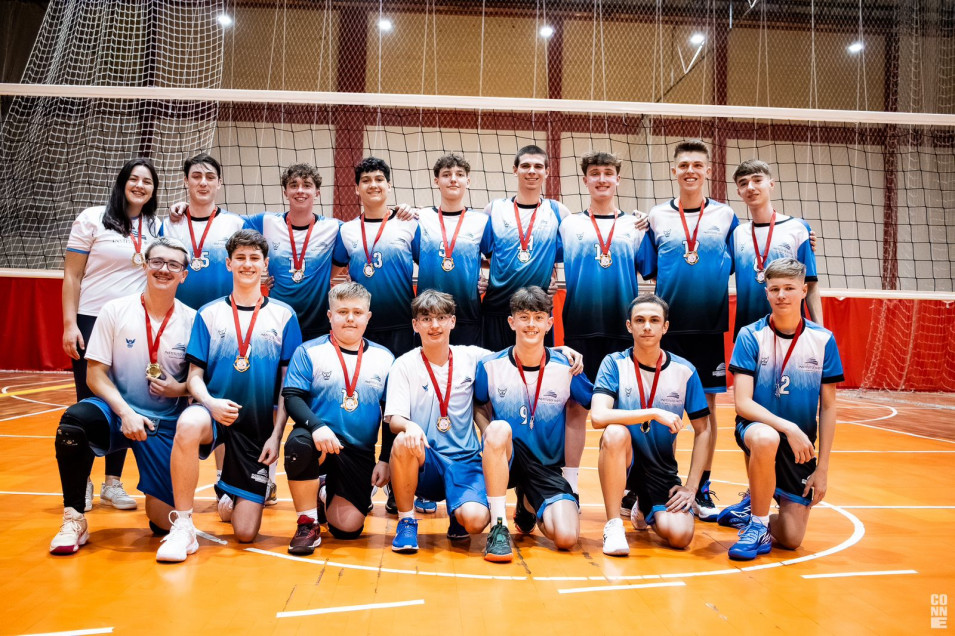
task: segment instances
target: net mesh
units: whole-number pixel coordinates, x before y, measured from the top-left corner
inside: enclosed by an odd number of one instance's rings
[[[668,163],[674,142],[700,137],[714,149],[710,196],[731,202],[741,219],[748,217],[730,178],[740,160],[758,156],[775,167],[777,210],[807,219],[820,236],[817,252],[822,287],[951,292],[955,286],[955,125],[867,117],[874,113],[955,114],[955,4],[942,0],[848,2],[686,1],[661,0],[657,2],[470,0],[448,4],[431,0],[342,3],[281,0],[274,2],[87,2],[51,0],[22,77],[22,84],[214,89],[198,100],[185,93],[123,98],[72,95],[65,86],[54,97],[28,93],[3,99],[0,157],[0,267],[60,268],[71,222],[84,207],[103,204],[121,163],[134,156],[150,156],[160,172],[160,207],[184,198],[179,167],[186,156],[209,150],[224,164],[223,206],[242,215],[283,208],[279,174],[290,162],[309,161],[320,169],[322,213],[349,219],[359,211],[351,167],[366,154],[380,155],[394,166],[394,200],[420,206],[436,202],[430,167],[443,152],[462,152],[472,164],[470,202],[475,207],[512,192],[511,164],[517,148],[535,142],[552,156],[546,192],[577,211],[587,200],[576,163],[589,150],[610,150],[624,160],[619,206],[645,210],[674,194]],[[768,110],[732,117],[702,116],[681,104],[846,110],[838,117],[809,118]],[[922,336],[952,341],[947,314],[918,313]],[[526,99],[593,100],[586,112],[525,106]],[[345,99],[347,93],[382,93],[378,103]],[[655,104],[622,115],[612,102]],[[872,369],[905,362],[872,355]],[[873,307],[873,320],[887,320],[884,306]],[[870,385],[880,384],[879,371],[870,372]],[[414,96],[403,104],[391,94]]]

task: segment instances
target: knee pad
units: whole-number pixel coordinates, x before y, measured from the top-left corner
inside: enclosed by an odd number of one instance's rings
[[[305,481],[319,479],[319,452],[315,447],[311,435],[306,429],[295,428],[286,440],[284,451],[284,463],[287,479],[294,481]]]
[[[330,532],[336,539],[343,540],[353,540],[359,538],[363,531],[363,527],[359,527],[357,530],[351,531],[345,531],[335,527],[330,523],[328,523],[328,528]]]
[[[73,453],[83,450],[88,450],[89,446],[88,438],[86,432],[83,427],[75,423],[69,421],[68,417],[64,415],[57,429],[55,439],[55,446],[58,452],[64,452]]]

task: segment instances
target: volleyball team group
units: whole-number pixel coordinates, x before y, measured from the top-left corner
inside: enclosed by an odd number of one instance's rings
[[[326,531],[339,540],[360,540],[377,488],[386,490],[386,513],[397,516],[391,548],[400,553],[418,552],[418,518],[446,504],[451,542],[486,532],[485,560],[512,562],[511,532],[543,534],[557,550],[572,550],[580,539],[578,473],[589,423],[600,435],[598,470],[606,517],[602,552],[622,558],[631,552],[623,518],[638,531],[652,530],[674,550],[690,545],[697,520],[739,530],[728,557],[743,560],[801,545],[812,507],[824,498],[836,419],[835,386],[844,376],[833,333],[823,328],[812,233],[807,223],[774,210],[771,166],[757,159],[741,162],[732,178],[752,220],[741,224],[730,206],[704,196],[711,169],[708,147],[698,140],[676,144],[671,169],[677,196],[644,213],[616,207],[622,161],[608,152],[591,152],[579,162],[589,205],[580,213],[542,195],[550,164],[544,149],[526,145],[513,158],[517,193],[476,210],[466,207],[470,167],[462,155],[444,154],[433,166],[438,205],[424,209],[390,205],[391,169],[384,160],[368,156],[354,170],[361,215],[347,223],[322,215],[318,199],[322,176],[309,164],[292,164],[281,175],[286,210],[241,217],[216,205],[224,177],[219,162],[205,153],[186,160],[182,172],[188,199],[157,215],[158,173],[148,159],[134,159],[121,168],[107,205],[84,210],[73,224],[65,255],[63,348],[73,360],[78,402],[64,411],[56,433],[55,448],[64,501],[63,524],[50,545],[51,554],[73,554],[88,542],[94,457],[107,458],[99,505],[137,508],[120,481],[127,449],[136,457],[149,527],[160,538],[157,561],[183,562],[200,547],[193,514],[201,460],[215,456],[217,512],[241,544],[256,541],[265,507],[275,502],[276,464],[282,460],[296,515],[289,519],[290,554],[312,555]],[[717,432],[715,396],[726,391],[726,372],[734,373],[735,434],[750,486],[739,502],[717,508],[710,485]],[[552,346],[558,263],[563,263],[566,292],[561,314],[565,346]],[[736,273],[734,345],[727,369],[723,341],[729,326],[729,277]],[[676,445],[687,417],[694,438],[688,462],[676,462]],[[639,278],[655,282],[655,293],[640,293]],[[517,501],[509,519],[505,501],[512,487]]]

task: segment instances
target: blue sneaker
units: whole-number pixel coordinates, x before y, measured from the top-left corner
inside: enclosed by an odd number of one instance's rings
[[[418,548],[417,533],[417,520],[412,518],[405,518],[399,520],[396,530],[396,534],[391,546],[394,552],[411,553],[417,552]]]
[[[743,498],[739,503],[728,506],[718,513],[717,521],[720,526],[731,527],[740,530],[749,524],[751,516],[751,502],[749,493],[743,493]]]
[[[717,521],[719,510],[714,503],[712,497],[716,495],[710,488],[710,482],[706,481],[698,491],[692,504],[693,511],[700,520],[704,522],[713,522]]]
[[[414,509],[419,512],[425,514],[434,514],[437,509],[437,502],[429,500],[420,497],[416,497],[414,503]]]
[[[751,517],[749,524],[739,532],[740,540],[729,549],[729,557],[734,560],[753,560],[756,556],[769,553],[772,548],[772,538],[768,528],[757,519]]]

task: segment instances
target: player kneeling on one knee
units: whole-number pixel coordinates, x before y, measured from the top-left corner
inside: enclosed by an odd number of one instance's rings
[[[639,529],[650,527],[673,548],[686,548],[692,540],[694,523],[692,506],[706,459],[710,433],[707,422],[709,411],[701,382],[695,369],[687,360],[661,349],[660,342],[668,327],[668,305],[652,293],[633,299],[628,310],[627,328],[633,338],[633,348],[604,357],[596,379],[591,416],[594,428],[604,430],[600,443],[598,470],[607,518],[603,539],[603,553],[613,556],[627,556],[630,551],[623,524],[617,513],[629,474],[637,494],[630,521]],[[676,436],[682,428],[684,411],[694,428],[694,441],[686,486],[681,483],[674,451]]]
[[[766,292],[772,314],[740,330],[729,366],[735,377],[736,440],[746,454],[750,489],[751,516],[740,530],[740,539],[729,551],[730,559],[749,560],[771,551],[773,543],[792,550],[801,545],[807,526],[810,508],[825,497],[830,456],[836,423],[836,383],[843,381],[843,370],[836,342],[831,332],[801,316],[801,307],[807,293],[804,265],[796,259],[782,258],[772,262],[765,270]],[[779,515],[768,516],[773,497],[779,502]],[[817,433],[819,439],[817,463],[815,444]]]
[[[484,430],[482,463],[488,494],[492,523],[485,550],[485,559],[494,562],[509,562],[513,559],[505,512],[506,490],[516,488],[517,502],[514,524],[521,533],[531,533],[536,523],[558,549],[570,549],[577,544],[579,536],[579,508],[572,487],[562,474],[567,426],[566,409],[571,399],[585,408],[590,406],[593,388],[586,376],[566,356],[563,350],[544,347],[544,338],[553,325],[551,297],[538,286],[522,288],[511,296],[508,323],[515,334],[516,344],[486,358],[478,364],[475,380],[476,420]],[[493,418],[485,427],[481,424]]]
[[[141,474],[138,489],[146,495],[146,513],[153,531],[163,533],[170,528],[170,513],[174,502],[170,471],[170,455],[176,430],[176,420],[185,404],[187,363],[182,353],[189,338],[196,312],[175,299],[176,290],[186,277],[186,249],[180,242],[165,237],[154,240],[146,250],[142,266],[146,273],[146,292],[116,299],[106,304],[97,319],[87,348],[88,384],[97,397],[86,399],[68,408],[61,419],[55,438],[56,455],[64,499],[63,525],[50,546],[50,553],[71,555],[89,540],[88,524],[84,514],[85,492],[94,457],[132,447]]]
[[[374,450],[379,434],[385,388],[394,357],[387,349],[363,338],[370,316],[371,294],[359,283],[350,282],[335,286],[329,293],[330,334],[304,343],[293,354],[282,391],[288,411],[296,426],[285,443],[285,468],[297,516],[297,529],[288,547],[290,554],[309,555],[321,543],[320,524],[326,523],[333,536],[339,539],[353,539],[360,536],[371,502],[372,486],[383,487],[390,479],[389,459],[394,436],[387,427],[383,430],[381,453],[376,464]]]

